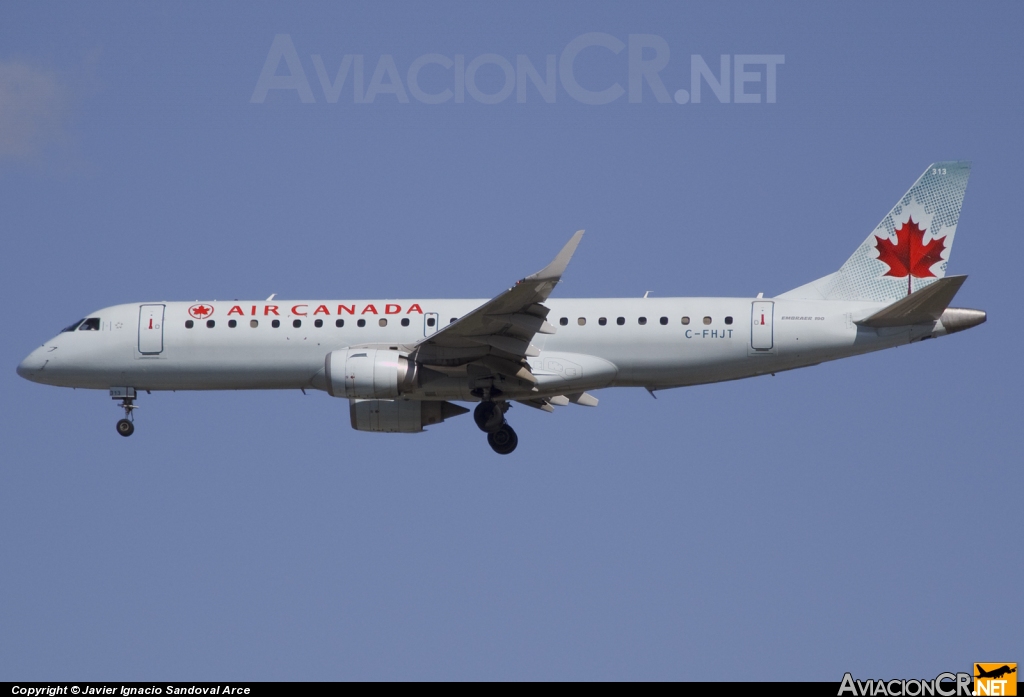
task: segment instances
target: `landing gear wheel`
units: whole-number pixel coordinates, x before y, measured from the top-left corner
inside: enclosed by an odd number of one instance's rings
[[[504,411],[500,405],[491,401],[483,401],[475,408],[473,416],[475,422],[479,429],[484,432],[490,434],[494,434],[505,424]]]
[[[134,410],[139,407],[133,403],[137,394],[134,387],[110,387],[110,393],[111,397],[116,400],[121,402],[121,407],[124,411],[125,418],[119,420],[116,424],[116,429],[119,435],[126,437],[130,436],[134,433],[133,414]]]
[[[501,426],[498,430],[493,433],[487,435],[488,443],[495,452],[502,455],[509,454],[515,450],[518,444],[518,438],[514,430],[506,423]]]

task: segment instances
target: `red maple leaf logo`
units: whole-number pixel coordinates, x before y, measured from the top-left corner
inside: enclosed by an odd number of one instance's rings
[[[190,307],[188,311],[190,315],[198,319],[200,319],[212,313],[213,308],[202,304]]]
[[[946,248],[944,242],[945,237],[935,238],[925,245],[923,238],[925,231],[911,217],[901,227],[895,230],[897,240],[895,244],[888,238],[877,238],[876,247],[879,254],[878,259],[890,267],[883,276],[902,278],[910,276],[918,278],[935,277],[930,268],[942,260],[941,254]]]

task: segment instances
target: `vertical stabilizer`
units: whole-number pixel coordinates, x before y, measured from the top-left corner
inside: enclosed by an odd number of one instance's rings
[[[970,171],[970,163],[965,161],[948,161],[931,164],[914,184],[837,272],[787,293],[779,297],[892,302],[926,286],[945,275]]]

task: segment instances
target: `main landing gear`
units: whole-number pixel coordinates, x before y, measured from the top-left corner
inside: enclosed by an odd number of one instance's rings
[[[518,444],[518,438],[515,432],[507,422],[504,415],[510,406],[505,402],[482,401],[475,409],[473,416],[476,424],[480,430],[488,434],[487,439],[489,445],[498,454],[508,454],[514,451]]]
[[[133,412],[138,407],[134,403],[136,396],[136,389],[128,387],[110,388],[110,395],[112,399],[121,401],[121,407],[124,409],[125,417],[117,421],[116,428],[118,434],[124,437],[130,436],[134,433]]]

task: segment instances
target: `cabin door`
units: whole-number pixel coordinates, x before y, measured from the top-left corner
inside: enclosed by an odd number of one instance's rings
[[[751,332],[751,348],[758,351],[770,351],[773,347],[773,313],[774,303],[769,301],[754,301],[752,305]]]
[[[140,354],[149,355],[156,355],[163,352],[163,329],[165,305],[161,304],[146,304],[140,306],[138,338],[138,350]]]

